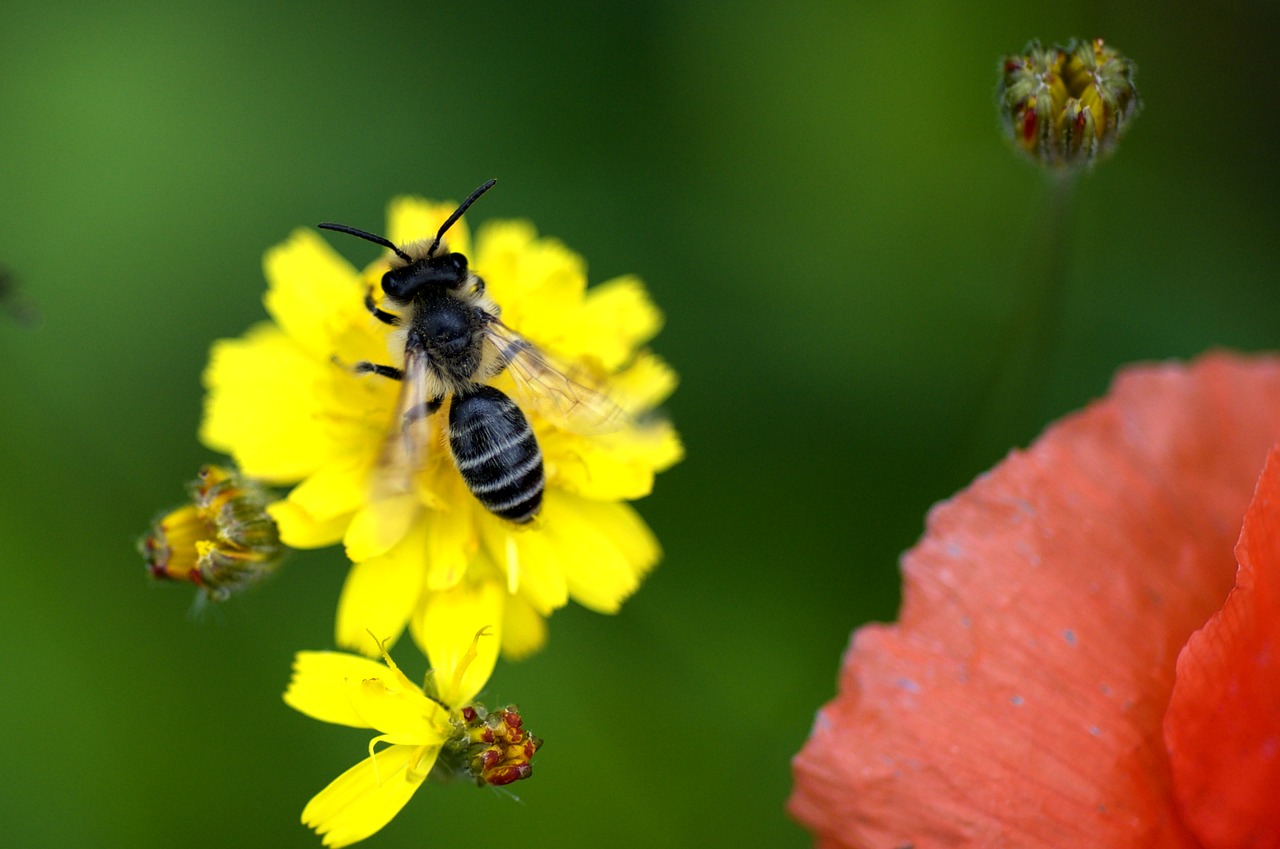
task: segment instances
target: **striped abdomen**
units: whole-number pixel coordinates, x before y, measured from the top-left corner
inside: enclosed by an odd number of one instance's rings
[[[470,491],[484,507],[500,517],[519,523],[529,522],[540,509],[545,481],[541,451],[527,419],[515,402],[493,387],[483,386],[467,394],[454,393],[449,414],[449,442],[456,466]]]

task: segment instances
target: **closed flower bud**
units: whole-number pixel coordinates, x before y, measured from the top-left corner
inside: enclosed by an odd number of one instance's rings
[[[1044,48],[1034,39],[1021,55],[1004,57],[999,93],[1001,110],[1007,132],[1021,150],[1039,163],[1054,167],[1075,167],[1091,164],[1111,150],[1141,105],[1132,81],[1132,62],[1099,39],[1088,41],[1074,40],[1065,47]]]
[[[275,523],[266,511],[269,496],[261,486],[221,467],[209,465],[202,468],[190,487],[191,501],[157,519],[139,545],[151,575],[156,579],[188,581],[201,588],[209,599],[220,601],[274,569],[283,552]]]

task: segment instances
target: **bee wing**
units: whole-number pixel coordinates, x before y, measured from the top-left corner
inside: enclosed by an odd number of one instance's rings
[[[499,365],[495,373],[505,369],[513,378],[521,402],[564,429],[583,434],[597,434],[619,430],[629,422],[629,415],[586,375],[571,376],[534,345],[495,317],[486,322],[487,341],[493,346]]]
[[[382,447],[378,462],[375,494],[380,497],[391,496],[411,492],[414,474],[425,467],[430,458],[434,437],[430,415],[438,407],[439,401],[428,393],[428,366],[425,351],[409,349],[406,354],[395,418]]]

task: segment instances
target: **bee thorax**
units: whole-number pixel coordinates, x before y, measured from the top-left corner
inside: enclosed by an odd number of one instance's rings
[[[482,328],[474,310],[456,298],[444,294],[429,298],[423,298],[414,305],[411,325],[405,339],[406,348],[426,352],[432,368],[444,382],[456,388],[466,385],[475,378],[481,362],[483,341]]]
[[[431,310],[423,314],[419,324],[419,335],[423,343],[430,347],[450,351],[462,351],[471,342],[473,322],[455,310]]]

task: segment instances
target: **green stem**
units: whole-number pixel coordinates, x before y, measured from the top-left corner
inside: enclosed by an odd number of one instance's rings
[[[1039,227],[1019,271],[1022,299],[1012,315],[1012,323],[1003,340],[985,386],[966,454],[984,466],[992,461],[989,451],[1004,453],[1010,446],[1026,444],[1044,425],[1044,383],[1057,348],[1061,308],[1070,273],[1069,260],[1072,231],[1072,207],[1076,174],[1071,170],[1050,173],[1049,197]]]

